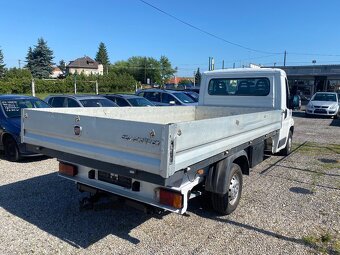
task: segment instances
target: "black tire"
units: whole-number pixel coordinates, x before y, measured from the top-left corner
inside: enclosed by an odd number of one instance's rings
[[[282,150],[282,154],[283,156],[287,156],[291,153],[292,149],[292,142],[293,136],[292,131],[289,131],[288,139],[286,145],[286,147]]]
[[[16,162],[20,160],[21,158],[20,152],[19,151],[18,146],[16,142],[13,137],[9,136],[4,140],[4,150],[5,158],[9,161]]]
[[[223,215],[227,215],[233,212],[237,207],[239,203],[242,191],[242,186],[243,182],[242,171],[240,166],[234,163],[233,163],[231,167],[230,175],[229,175],[227,184],[225,185],[228,185],[228,189],[227,193],[223,194],[212,193],[211,195],[212,201],[212,206],[214,210]]]

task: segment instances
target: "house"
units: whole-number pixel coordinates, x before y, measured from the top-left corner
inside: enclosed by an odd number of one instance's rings
[[[52,73],[50,74],[50,78],[58,78],[63,75],[63,73],[59,67],[53,67]]]
[[[71,74],[78,73],[78,74],[82,73],[85,75],[96,74],[103,75],[103,65],[99,63],[87,56],[84,56],[84,57],[76,59],[76,60],[70,62],[66,67],[66,72],[67,74]]]
[[[193,77],[178,77],[174,76],[176,77],[171,78],[167,81],[166,82],[167,84],[171,84],[176,85],[180,83],[181,81],[186,80],[184,81],[188,81],[190,80],[193,84],[194,82],[194,81]]]

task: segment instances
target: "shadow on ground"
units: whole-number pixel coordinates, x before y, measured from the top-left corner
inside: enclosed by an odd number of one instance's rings
[[[122,206],[112,209],[97,211],[79,211],[79,199],[82,196],[75,187],[74,183],[63,179],[57,176],[57,172],[6,185],[0,186],[0,206],[12,214],[36,226],[40,229],[48,233],[61,239],[75,247],[80,247],[85,248],[105,237],[110,234],[115,235],[128,241],[135,244],[139,243],[139,240],[130,236],[129,232],[134,228],[148,220],[151,216],[131,208],[127,210]]]
[[[42,155],[38,155],[40,156],[32,156],[28,157],[24,157],[19,161],[15,163],[29,163],[41,161],[48,159],[49,159],[49,157]],[[2,150],[0,153],[0,160],[4,160],[7,161],[7,159],[6,159],[4,154]]]
[[[226,224],[235,227],[240,228],[265,235],[267,236],[276,238],[280,240],[297,244],[302,245],[315,250],[315,251],[319,251],[323,248],[315,244],[311,244],[304,241],[303,239],[286,236],[279,233],[254,226],[233,220],[228,216],[220,216],[210,209],[202,206],[202,204],[199,198],[197,198],[192,200],[192,202],[189,207],[189,211],[201,217],[208,218],[212,220]],[[332,248],[328,248],[326,251],[330,254],[338,255],[337,251]]]

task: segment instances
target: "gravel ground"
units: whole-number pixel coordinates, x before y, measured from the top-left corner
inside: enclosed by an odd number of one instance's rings
[[[72,182],[59,178],[56,173],[57,163],[56,159],[36,158],[19,163],[10,163],[0,157],[0,250],[0,254],[318,254],[322,253],[339,254],[340,244],[340,120],[304,118],[298,111],[295,118],[294,151],[289,157],[272,156],[253,169],[250,176],[244,178],[244,187],[241,201],[236,211],[228,216],[219,216],[210,210],[202,209],[199,199],[191,201],[187,217],[168,212],[161,217],[145,214],[134,209],[117,204],[109,209],[93,211],[79,211],[78,201],[83,195],[78,192]]]

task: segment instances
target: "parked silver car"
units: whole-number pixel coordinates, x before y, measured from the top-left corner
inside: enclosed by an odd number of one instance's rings
[[[52,95],[45,98],[45,101],[53,107],[58,107],[56,108],[63,107],[115,107],[119,106],[110,100],[104,97],[95,95]]]
[[[318,115],[336,117],[339,110],[339,101],[338,94],[334,92],[318,92],[314,94],[309,102],[306,107],[306,115]]]

